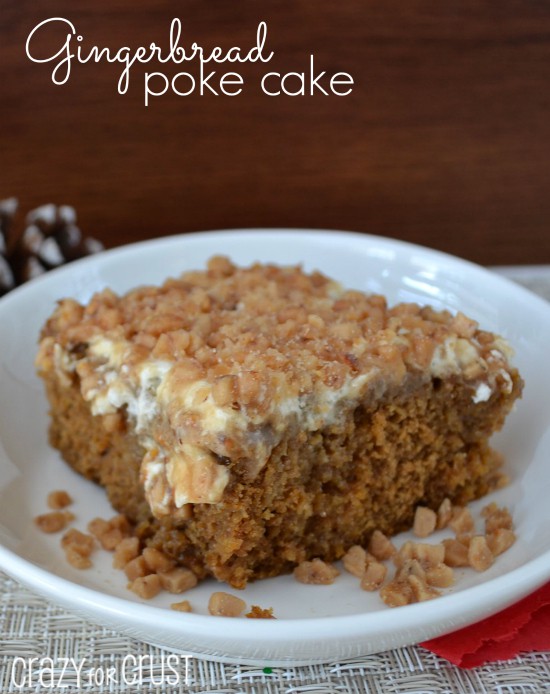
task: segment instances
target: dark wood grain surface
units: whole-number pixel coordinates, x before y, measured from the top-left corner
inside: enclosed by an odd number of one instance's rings
[[[111,246],[155,236],[213,228],[282,226],[349,229],[396,237],[435,247],[485,264],[550,263],[550,2],[539,0],[456,2],[452,0],[346,0],[240,1],[96,0],[0,0],[0,197],[18,196],[24,210],[48,201],[75,205],[82,228]],[[118,95],[116,85],[121,66],[98,64],[75,65],[69,83],[55,87],[50,79],[51,66],[31,63],[24,53],[25,40],[36,23],[53,16],[70,18],[86,43],[112,47],[167,44],[171,18],[180,17],[184,28],[183,43],[198,42],[208,46],[252,45],[259,20],[268,22],[268,47],[276,53],[268,67],[283,72],[305,70],[312,53],[320,70],[350,72],[356,83],[350,96],[268,97],[257,86],[265,65],[242,65],[245,88],[239,97],[168,95],[154,99],[146,109],[143,103],[143,76],[146,66],[135,68],[127,95]],[[54,30],[35,45],[46,52],[60,43]]]

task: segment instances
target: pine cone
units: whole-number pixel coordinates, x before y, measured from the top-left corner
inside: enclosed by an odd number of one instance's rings
[[[15,277],[9,260],[13,243],[13,232],[12,227],[14,218],[18,204],[16,198],[11,198],[0,201],[0,297],[15,287]]]
[[[5,294],[13,288],[54,268],[82,257],[101,251],[104,245],[92,237],[83,237],[81,230],[76,224],[76,214],[74,208],[66,205],[57,206],[53,204],[47,204],[30,211],[26,217],[24,231],[19,235],[13,233],[13,222],[17,207],[17,199],[11,198],[0,202],[0,295]]]

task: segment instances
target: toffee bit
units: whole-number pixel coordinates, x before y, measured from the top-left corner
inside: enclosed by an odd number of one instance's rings
[[[256,605],[252,605],[250,611],[244,616],[251,619],[276,619],[273,613],[273,608],[262,608]]]
[[[128,584],[128,588],[137,595],[143,599],[151,599],[159,593],[161,589],[161,584],[159,576],[156,574],[149,574],[149,575],[138,577]]]
[[[178,594],[186,591],[196,586],[198,581],[197,577],[191,570],[180,567],[176,567],[167,572],[158,574],[160,579],[162,588],[168,592],[174,594]]]
[[[325,562],[317,558],[310,561],[305,561],[299,564],[294,570],[294,576],[296,580],[302,583],[312,585],[328,585],[333,583],[336,578],[340,573],[337,568],[332,565]]]
[[[192,608],[190,603],[188,600],[184,600],[179,602],[171,603],[170,608],[173,610],[183,612],[188,612],[186,613],[192,612]]]
[[[495,557],[503,553],[513,545],[516,540],[516,536],[512,529],[505,528],[497,528],[494,532],[486,534],[487,545]]]
[[[377,559],[383,561],[391,558],[395,555],[397,550],[392,542],[385,534],[378,530],[375,530],[372,535],[369,542],[368,551]]]
[[[457,506],[453,508],[451,520],[449,521],[449,525],[456,535],[460,535],[473,532],[475,526],[473,517],[469,509],[461,506]]]
[[[490,568],[494,562],[494,556],[489,547],[486,538],[483,536],[474,536],[471,541],[468,551],[468,557],[470,566],[477,571],[482,572]]]
[[[64,490],[56,490],[49,493],[47,499],[47,504],[51,509],[56,510],[60,510],[65,508],[73,503],[71,496]]]
[[[128,563],[139,556],[140,550],[140,543],[138,537],[128,537],[122,539],[115,549],[113,559],[113,567],[119,569],[125,568]]]
[[[215,616],[234,617],[239,617],[246,608],[246,603],[241,599],[231,594],[221,591],[213,593],[209,599],[208,608],[210,614]]]
[[[468,551],[468,546],[456,539],[450,538],[443,540],[443,545],[445,549],[445,554],[444,563],[450,567],[464,567],[469,566]]]
[[[445,498],[440,505],[437,512],[437,529],[442,529],[446,528],[452,516],[452,506],[451,501],[447,498]]]
[[[35,523],[42,532],[47,533],[55,533],[65,529],[70,522],[74,520],[75,516],[71,512],[65,511],[54,511],[37,516],[34,520]]]
[[[75,568],[80,570],[90,568],[92,564],[90,557],[95,547],[95,541],[93,537],[82,532],[74,528],[70,528],[63,536],[61,540],[61,545],[65,553],[68,563]]]
[[[362,578],[365,573],[368,561],[371,556],[367,553],[365,549],[358,545],[353,545],[342,558],[342,562],[345,569],[350,573],[358,578]]]
[[[360,586],[362,590],[369,591],[374,591],[379,589],[385,580],[387,573],[387,566],[377,560],[373,560],[367,563],[366,569],[361,579]]]
[[[420,538],[425,538],[432,534],[435,531],[437,523],[437,514],[432,509],[421,506],[416,507],[413,528],[413,533]]]

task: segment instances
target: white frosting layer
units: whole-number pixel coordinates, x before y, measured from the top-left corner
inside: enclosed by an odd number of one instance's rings
[[[501,338],[495,341],[496,347],[491,350],[488,356],[484,358],[481,353],[481,346],[474,340],[469,340],[456,336],[449,336],[444,342],[437,346],[434,352],[429,369],[432,377],[440,378],[462,374],[473,381],[473,388],[472,399],[475,404],[489,400],[496,388],[496,378],[498,374],[506,384],[503,390],[507,393],[511,392],[513,385],[512,380],[507,370],[508,360],[512,355],[512,348]],[[495,369],[495,365],[501,366]]]
[[[343,406],[350,409],[363,397],[374,380],[380,381],[378,369],[352,377],[348,376],[340,388],[331,388],[319,382],[313,393],[291,397],[274,398],[268,411],[254,416],[245,410],[216,404],[210,383],[202,379],[177,384],[177,391],[170,377],[172,362],[150,358],[132,367],[132,374],[125,361],[129,344],[123,339],[113,341],[100,336],[91,340],[88,350],[98,382],[92,387],[81,386],[83,397],[90,403],[93,414],[105,415],[125,408],[134,424],[139,440],[146,452],[142,465],[142,478],[147,498],[155,515],[168,513],[172,503],[179,510],[192,503],[217,503],[229,481],[229,471],[209,448],[191,443],[178,434],[176,443],[168,452],[152,433],[152,421],[160,419],[178,433],[178,423],[170,419],[170,412],[177,412],[178,419],[188,416],[200,430],[219,441],[232,437],[237,432],[254,444],[254,463],[256,471],[260,470],[290,422],[295,421],[301,430],[315,431],[338,420]],[[512,380],[505,369],[511,350],[502,339],[486,358],[482,358],[480,346],[474,341],[452,335],[436,347],[425,378],[444,378],[454,374],[472,375],[472,399],[475,404],[488,401],[496,388],[496,374],[500,374],[507,388],[512,389]],[[75,370],[75,359],[57,350],[56,363],[63,371]],[[262,426],[270,422],[269,436],[262,434]]]

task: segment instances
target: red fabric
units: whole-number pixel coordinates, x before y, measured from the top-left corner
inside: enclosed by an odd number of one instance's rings
[[[473,625],[441,637],[424,642],[420,645],[462,668],[472,668],[488,662],[513,658],[521,652],[550,650],[550,582],[534,593],[499,613]]]

